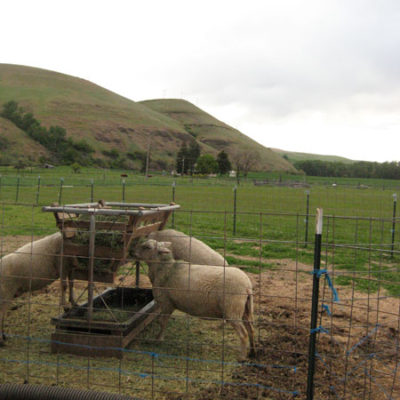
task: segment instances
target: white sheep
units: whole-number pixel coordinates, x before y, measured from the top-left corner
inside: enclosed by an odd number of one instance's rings
[[[60,276],[60,270],[59,257],[63,240],[60,232],[58,232],[27,244],[18,249],[14,252],[5,256],[0,259],[0,345],[4,345],[4,336],[3,332],[4,324],[4,318],[7,310],[10,306],[13,298],[18,296],[25,292],[37,290],[49,284],[55,280]],[[62,294],[62,304],[65,305],[65,300],[66,278],[70,269],[66,264],[70,264],[67,258],[63,265]],[[72,295],[72,288],[70,285],[70,301],[74,303]]]
[[[179,231],[171,229],[164,230],[153,232],[148,236],[149,239],[153,239],[159,242],[170,242],[172,245],[172,250],[174,259],[181,260],[195,264],[222,266],[227,266],[229,265],[225,258],[207,245],[201,241],[192,236],[189,236]]]
[[[239,336],[241,344],[240,360],[244,360],[248,353],[247,348],[250,340],[250,356],[255,356],[255,349],[253,319],[253,302],[252,285],[247,275],[239,269],[231,267],[225,269],[218,266],[200,265],[174,260],[170,248],[170,243],[160,242],[150,239],[136,247],[136,258],[146,261],[149,267],[149,275],[152,282],[154,299],[161,309],[160,324],[160,331],[157,337],[161,341],[171,313],[176,309],[197,317],[224,319],[231,324]]]

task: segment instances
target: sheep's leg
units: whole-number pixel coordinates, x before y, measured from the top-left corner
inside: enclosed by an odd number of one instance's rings
[[[67,274],[65,270],[65,269],[62,270],[61,283],[61,305],[64,309],[64,311],[68,311],[69,308],[66,301],[66,297],[67,283]]]
[[[76,303],[74,297],[74,280],[71,273],[68,277],[69,295],[69,302],[72,306],[76,306]]]
[[[5,345],[5,342],[6,338],[4,332],[4,322],[5,316],[8,306],[7,302],[3,303],[0,308],[0,347]]]
[[[240,339],[241,345],[241,349],[239,359],[239,361],[243,361],[246,360],[247,356],[248,339],[248,335],[245,327],[242,321],[231,320],[227,320],[233,327],[237,333]]]
[[[246,302],[245,307],[245,311],[243,317],[243,322],[248,334],[248,336],[250,343],[250,351],[249,356],[251,357],[255,357],[256,355],[255,341],[254,336],[253,315],[253,299],[252,295],[249,295]]]
[[[78,304],[75,302],[74,295],[74,279],[73,274],[74,270],[78,268],[79,266],[78,261],[76,257],[73,257],[72,260],[72,267],[70,266],[68,274],[69,292],[69,302],[70,302],[72,306],[76,306]],[[71,266],[71,261],[70,264]]]
[[[62,290],[61,299],[61,304],[64,309],[64,311],[68,311],[69,308],[66,301],[67,279],[63,278],[61,280],[61,292]]]
[[[167,324],[172,313],[174,309],[172,308],[163,308],[161,311],[160,317],[159,318],[160,330],[156,338],[158,340],[162,341],[164,338],[164,334]]]
[[[244,320],[243,322],[245,327],[247,331],[248,336],[250,343],[250,348],[249,357],[254,357],[256,356],[256,352],[254,334],[254,329],[252,321]]]

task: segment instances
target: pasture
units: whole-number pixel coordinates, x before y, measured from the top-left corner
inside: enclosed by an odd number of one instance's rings
[[[254,186],[251,178],[237,186],[234,179],[195,179],[157,175],[146,179],[142,176],[121,177],[119,172],[87,170],[75,175],[62,170],[41,171],[39,180],[36,170],[17,175],[5,170],[1,172],[0,199],[0,253],[6,255],[31,239],[57,231],[53,215],[41,212],[41,207],[59,200],[61,204],[80,203],[97,200],[155,203],[168,203],[174,200],[182,208],[169,219],[168,225],[202,240],[225,256],[229,264],[243,269],[252,279],[255,291],[255,323],[258,348],[257,358],[244,364],[237,364],[236,354],[239,343],[231,328],[215,321],[204,321],[176,311],[168,324],[165,342],[154,341],[157,323],[151,324],[128,348],[123,359],[92,358],[49,353],[50,336],[54,328],[50,325],[49,318],[60,314],[58,281],[39,293],[26,294],[16,299],[6,321],[8,336],[7,347],[0,349],[0,382],[23,382],[51,384],[123,393],[142,399],[165,398],[172,399],[189,398],[258,398],[271,399],[304,397],[307,377],[307,360],[314,257],[315,209],[320,206],[324,211],[324,224],[322,240],[321,267],[329,272],[332,285],[322,275],[321,284],[319,324],[326,330],[318,332],[318,369],[315,389],[318,398],[394,398],[399,391],[398,376],[399,305],[400,287],[398,217],[393,218],[396,204],[395,194],[400,194],[395,182],[368,182],[357,180],[340,182],[307,180],[311,187],[295,187],[278,185],[282,177],[270,175],[268,185]],[[133,269],[126,265],[121,271],[116,286],[133,284]],[[147,286],[146,267],[142,266],[142,285]],[[339,302],[334,301],[332,287],[338,291]],[[303,178],[284,176],[283,180]]]

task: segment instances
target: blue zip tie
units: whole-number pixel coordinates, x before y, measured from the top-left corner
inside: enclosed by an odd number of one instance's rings
[[[339,302],[339,299],[337,291],[334,287],[332,283],[331,279],[328,273],[326,273],[325,277],[328,283],[328,285],[332,291],[333,295],[333,301],[335,302]]]
[[[334,302],[339,302],[339,297],[337,291],[334,287],[328,271],[325,269],[315,269],[309,273],[316,275],[318,279],[319,277],[320,279],[321,275],[325,275],[325,277],[328,283],[328,285],[332,291],[333,295]]]
[[[322,304],[322,308],[327,312],[328,316],[331,316],[332,314],[328,305],[326,304]]]
[[[314,269],[314,270],[309,273],[316,275],[318,279],[319,277],[320,279],[321,275],[326,274],[329,272],[325,269]]]
[[[310,332],[311,334],[321,332],[321,333],[325,333],[329,334],[329,331],[324,328],[325,327],[320,326],[318,327],[310,330]]]

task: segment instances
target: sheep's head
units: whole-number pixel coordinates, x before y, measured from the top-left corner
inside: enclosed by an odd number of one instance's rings
[[[137,246],[135,250],[135,255],[138,259],[151,262],[152,261],[167,261],[172,260],[171,243],[169,242],[158,242],[152,239],[149,239],[142,243]]]

